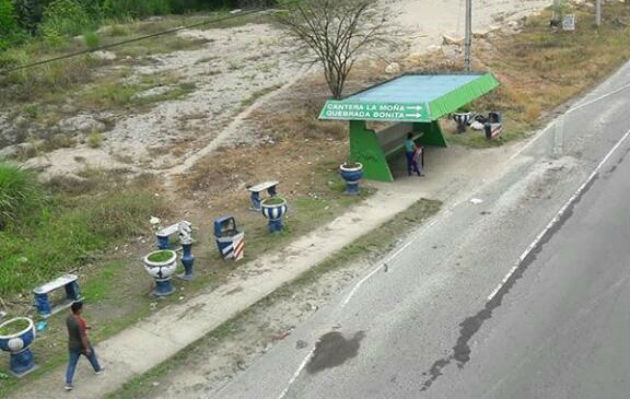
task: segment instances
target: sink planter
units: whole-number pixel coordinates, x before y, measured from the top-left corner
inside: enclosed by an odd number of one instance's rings
[[[274,197],[263,200],[261,203],[261,211],[264,217],[268,218],[269,222],[268,226],[271,233],[276,233],[282,230],[282,218],[288,210],[286,200],[280,197]]]
[[[10,352],[10,371],[17,377],[21,377],[35,369],[34,358],[32,353],[29,347],[35,339],[35,329],[33,321],[29,318],[21,317],[8,320],[0,325],[0,348],[4,351]]]
[[[459,133],[463,133],[465,132],[467,127],[470,123],[472,119],[472,113],[470,112],[462,112],[458,113],[453,113],[453,118],[457,125],[457,132]]]
[[[359,193],[359,189],[358,184],[363,175],[363,165],[358,162],[354,163],[346,163],[342,164],[339,168],[341,177],[346,181],[346,189],[344,193],[351,195],[356,195]]]
[[[144,267],[148,274],[152,276],[156,283],[156,287],[152,294],[156,296],[167,296],[174,292],[174,288],[171,282],[171,276],[175,273],[177,266],[175,250],[158,250],[150,253],[144,258]]]

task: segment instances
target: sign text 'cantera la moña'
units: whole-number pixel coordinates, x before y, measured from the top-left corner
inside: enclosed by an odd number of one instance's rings
[[[319,118],[330,119],[353,119],[376,120],[427,120],[427,111],[425,106],[418,104],[380,103],[360,103],[340,102],[328,101],[325,106]]]

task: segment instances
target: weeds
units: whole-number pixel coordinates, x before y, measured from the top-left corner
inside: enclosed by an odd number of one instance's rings
[[[89,31],[85,33],[84,32],[83,37],[86,45],[88,49],[93,50],[99,47],[100,43],[100,38],[97,32]]]
[[[99,148],[101,145],[103,140],[101,134],[97,130],[93,130],[90,134],[87,139],[87,143],[90,148]]]
[[[108,34],[113,37],[127,36],[131,35],[131,30],[127,25],[119,24],[114,24],[109,27]]]
[[[0,257],[3,261],[0,265],[0,295],[15,293],[32,287],[72,268],[94,260],[111,244],[129,236],[141,234],[145,229],[149,215],[164,215],[169,212],[160,199],[145,191],[128,188],[119,192],[113,191],[109,194],[81,197],[80,199],[56,198],[54,203],[38,216],[38,225],[18,236],[0,232]]]
[[[43,190],[39,185],[33,172],[5,162],[0,162],[0,235],[3,230],[13,231],[21,229],[28,225],[44,204],[46,196]]]
[[[241,101],[241,106],[242,108],[246,108],[252,105],[257,99],[277,90],[283,86],[280,84],[276,84],[278,85],[273,85],[269,87],[264,88],[253,93],[250,97],[246,99]]]

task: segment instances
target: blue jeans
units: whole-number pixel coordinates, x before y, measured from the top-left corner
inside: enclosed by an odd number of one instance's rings
[[[101,370],[101,367],[97,359],[96,355],[92,346],[90,345],[91,352],[89,356],[79,350],[69,350],[69,362],[66,373],[66,384],[71,385],[75,371],[80,355],[84,355],[87,357],[93,368],[97,372]]]
[[[413,152],[406,152],[407,167],[408,175],[412,175],[412,170],[418,174],[420,176],[420,172],[417,161],[414,157],[415,153]]]

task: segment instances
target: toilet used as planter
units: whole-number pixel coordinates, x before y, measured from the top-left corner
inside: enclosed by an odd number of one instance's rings
[[[17,377],[21,377],[35,369],[34,358],[32,353],[29,347],[35,339],[35,327],[33,322],[30,318],[22,317],[17,317],[0,324],[0,349],[10,353],[10,372]],[[3,329],[10,329],[15,325],[17,329],[4,334],[1,333]],[[19,323],[22,327],[17,327]]]
[[[156,288],[152,293],[156,296],[167,296],[174,292],[174,288],[170,279],[177,269],[177,257],[175,251],[166,249],[154,251],[145,256],[143,261],[145,270],[153,277],[156,283]],[[167,253],[170,255],[166,259],[158,261],[151,259],[159,253]]]

